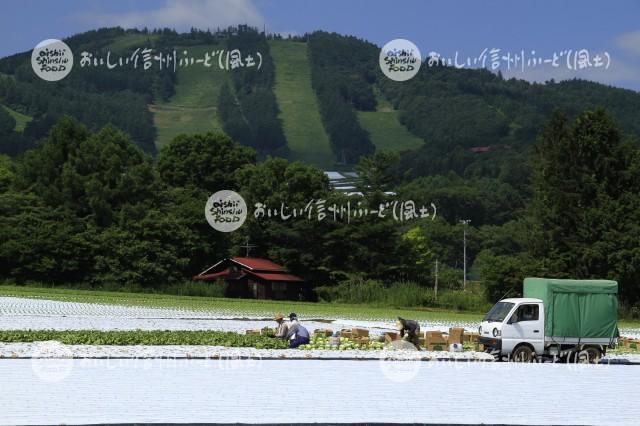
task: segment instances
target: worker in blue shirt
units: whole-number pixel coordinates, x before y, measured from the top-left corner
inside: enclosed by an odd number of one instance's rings
[[[288,331],[287,338],[290,339],[290,348],[296,348],[303,344],[308,344],[310,340],[309,333],[305,327],[301,325],[295,313],[291,313],[289,316],[290,322],[288,327]]]

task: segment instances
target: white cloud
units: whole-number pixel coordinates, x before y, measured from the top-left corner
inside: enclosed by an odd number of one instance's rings
[[[144,10],[119,13],[99,13],[83,14],[79,19],[97,26],[120,26],[124,28],[173,28],[179,31],[185,31],[193,27],[200,29],[214,29],[218,27],[224,28],[231,25],[246,24],[253,26],[262,27],[264,19],[250,0],[192,0],[188,1],[172,0],[166,0],[160,7],[150,10]]]
[[[640,31],[636,31],[632,32],[624,33],[615,38],[615,42],[618,47],[633,55],[640,55]]]

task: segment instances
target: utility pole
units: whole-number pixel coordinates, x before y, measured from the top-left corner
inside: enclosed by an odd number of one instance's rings
[[[467,273],[467,266],[466,245],[466,232],[467,226],[470,222],[470,220],[469,219],[465,219],[460,221],[461,224],[463,224],[463,290],[466,291]]]
[[[436,258],[435,265],[435,276],[434,295],[434,300],[437,300],[438,288],[438,261]]]
[[[246,250],[245,257],[250,257],[250,253],[253,248],[257,247],[258,246],[249,243],[249,237],[247,237],[246,240],[245,245],[241,245],[240,247],[245,249]]]

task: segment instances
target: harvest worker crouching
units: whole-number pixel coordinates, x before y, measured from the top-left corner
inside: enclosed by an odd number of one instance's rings
[[[296,348],[303,344],[308,344],[310,340],[308,331],[305,327],[301,325],[295,313],[291,313],[289,316],[290,322],[288,328],[287,338],[290,339],[290,348]]]
[[[406,333],[406,339],[413,344],[418,348],[420,348],[420,344],[419,337],[420,327],[418,322],[413,320],[408,320],[398,317],[396,324],[396,328],[400,333],[400,338],[405,338]]]
[[[286,339],[288,334],[288,324],[284,322],[284,318],[282,314],[280,312],[276,312],[274,316],[274,320],[276,321],[278,325],[276,328],[274,337],[282,339]]]

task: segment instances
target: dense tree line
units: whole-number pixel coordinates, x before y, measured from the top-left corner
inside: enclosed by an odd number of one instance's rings
[[[624,299],[631,302],[640,300],[640,227],[640,162],[637,143],[639,94],[579,80],[541,85],[512,80],[484,71],[425,66],[413,80],[400,84],[377,75],[377,48],[358,39],[319,32],[304,37],[309,43],[313,85],[335,154],[358,170],[363,198],[347,197],[331,189],[324,174],[314,167],[267,156],[287,153],[273,91],[274,69],[264,34],[245,27],[220,33],[197,31],[182,36],[171,30],[141,31],[153,46],[212,42],[244,52],[263,52],[263,68],[233,70],[219,98],[219,113],[227,134],[181,135],[161,150],[155,162],[148,154],[155,133],[147,103],[171,95],[174,81],[161,72],[134,78],[124,73],[72,73],[64,84],[51,86],[34,78],[22,54],[0,60],[0,90],[1,101],[34,117],[22,134],[15,133],[15,119],[0,107],[0,149],[12,156],[35,146],[13,160],[0,155],[0,261],[2,278],[25,281],[159,289],[184,280],[225,256],[243,253],[239,246],[248,240],[257,246],[252,254],[271,258],[317,284],[333,284],[346,280],[412,281],[421,286],[432,286],[435,260],[439,261],[441,286],[459,289],[462,278],[462,219],[469,219],[467,246],[470,275],[486,285],[489,300],[520,293],[522,278],[530,275],[618,279]],[[324,199],[326,206],[359,203],[371,208],[391,199],[412,200],[418,205],[433,202],[438,208],[438,218],[404,222],[375,217],[333,222],[329,210],[324,221],[250,218],[240,231],[227,235],[212,230],[204,220],[203,207],[209,195],[220,189],[237,189],[252,207],[257,201],[273,208],[303,208]],[[376,108],[375,88],[400,109],[402,122],[425,141],[424,148],[402,155],[375,151],[357,120],[356,111]],[[71,37],[68,43],[101,50],[127,31],[108,28]],[[468,148],[491,145],[490,152],[474,153]],[[551,112],[558,105],[566,114]],[[59,118],[66,112],[76,119]],[[605,104],[609,113],[595,108]]]
[[[398,269],[398,256],[402,256],[402,245],[396,245],[400,231],[389,221],[334,221],[329,218],[318,222],[315,209],[311,218],[287,221],[275,218],[259,220],[251,215],[241,230],[230,235],[214,231],[204,219],[204,205],[211,193],[221,189],[234,189],[242,193],[250,207],[259,202],[277,209],[284,203],[290,208],[303,208],[311,201],[326,200],[326,205],[342,205],[349,200],[330,189],[325,175],[315,167],[274,157],[256,164],[256,151],[233,142],[223,134],[180,136],[162,149],[156,162],[139,150],[127,135],[111,126],[92,132],[75,120],[63,117],[52,129],[42,144],[14,160],[0,156],[0,261],[2,278],[20,282],[35,281],[53,284],[98,286],[115,289],[147,288],[161,290],[166,286],[186,279],[224,257],[241,253],[240,245],[248,239],[258,246],[252,255],[270,257],[315,283],[327,283],[361,271],[366,276],[392,278]]]
[[[404,184],[396,173],[397,155],[379,152],[358,162],[363,197],[349,197],[331,189],[324,174],[314,167],[271,157],[256,163],[256,151],[238,144],[222,134],[179,136],[161,150],[156,162],[139,150],[125,134],[110,126],[93,133],[73,119],[64,118],[52,128],[44,143],[15,160],[0,156],[0,260],[2,279],[121,288],[147,288],[159,290],[187,279],[224,256],[244,254],[241,246],[248,240],[256,246],[251,255],[269,257],[316,284],[329,285],[345,281],[410,282],[429,287],[433,285],[434,263],[439,262],[441,288],[461,288],[463,218],[473,220],[467,229],[467,249],[470,277],[485,284],[489,300],[520,293],[522,278],[533,275],[581,278],[610,278],[620,282],[623,299],[630,302],[639,300],[640,231],[639,218],[640,156],[636,140],[624,137],[611,118],[602,111],[584,112],[574,122],[556,114],[541,134],[531,165],[534,174],[530,196],[495,178],[464,179],[454,174],[425,177]],[[227,234],[216,232],[206,223],[202,209],[209,194],[223,188],[241,192],[251,209],[247,222],[238,232]],[[372,215],[334,220],[330,207],[372,208],[390,200],[413,200],[417,207],[432,202],[438,206],[438,217],[403,221]],[[313,207],[301,218],[253,216],[256,202],[274,210]],[[319,202],[324,205],[325,218],[319,220]]]
[[[540,134],[532,160],[533,175],[532,196],[526,213],[520,217],[521,232],[512,234],[519,242],[506,251],[498,252],[501,248],[497,245],[480,254],[477,261],[493,297],[508,291],[516,294],[520,291],[519,278],[525,275],[535,275],[569,278],[609,278],[619,281],[621,293],[626,301],[632,302],[640,300],[640,250],[638,246],[640,239],[639,213],[640,209],[640,153],[636,137],[625,137],[611,116],[600,110],[587,110],[571,121],[562,113],[556,112]]]
[[[425,62],[414,79],[401,83],[386,79],[378,79],[378,85],[383,93],[401,113],[400,120],[413,133],[425,140],[425,145],[419,150],[405,154],[400,166],[412,177],[428,174],[440,174],[454,171],[464,177],[498,177],[520,189],[527,187],[530,173],[528,162],[536,136],[554,109],[559,108],[572,118],[585,109],[606,108],[617,120],[622,130],[631,134],[640,135],[639,118],[640,96],[635,92],[577,79],[561,82],[531,83],[513,78],[508,80],[487,70],[458,69],[440,64],[431,67]],[[490,147],[490,152],[476,153],[469,151],[474,147]]]
[[[116,28],[105,28],[69,37],[65,41],[75,54],[75,67],[68,76],[54,84],[39,79],[31,70],[30,51],[0,59],[0,72],[7,75],[0,78],[0,102],[34,118],[23,131],[23,138],[27,144],[2,151],[13,155],[17,151],[23,151],[45,135],[56,120],[64,115],[74,116],[91,129],[96,130],[110,123],[126,131],[143,150],[150,153],[155,152],[155,131],[152,115],[147,105],[155,100],[166,99],[172,95],[175,77],[173,70],[159,70],[156,66],[144,71],[141,62],[136,69],[132,67],[80,67],[80,52],[86,51],[98,58],[104,58],[111,51],[111,61],[115,63],[120,55],[130,56],[136,48],[161,49],[166,46],[160,33],[154,38],[145,38],[141,31]],[[116,41],[129,35],[140,35],[140,40],[127,46],[126,50],[117,47]]]
[[[375,81],[376,58],[377,50],[375,46],[352,37],[346,37],[319,31],[308,36],[308,46],[310,58],[312,84],[316,94],[324,127],[329,137],[332,149],[339,161],[349,164],[355,164],[360,157],[370,154],[375,150],[367,132],[360,126],[355,109],[366,111],[375,110],[376,101],[371,84]]]
[[[281,122],[278,116],[279,112],[273,88],[275,80],[275,68],[266,37],[253,28],[244,26],[232,33],[226,41],[226,47],[230,53],[236,48],[240,53],[245,64],[247,55],[251,55],[255,65],[251,67],[243,66],[230,70],[231,84],[224,82],[218,100],[218,115],[225,131],[235,140],[243,144],[254,148],[263,156],[268,154],[273,155],[286,156],[288,149]],[[262,60],[258,56],[258,52],[262,56]],[[260,61],[260,69],[257,68]]]

